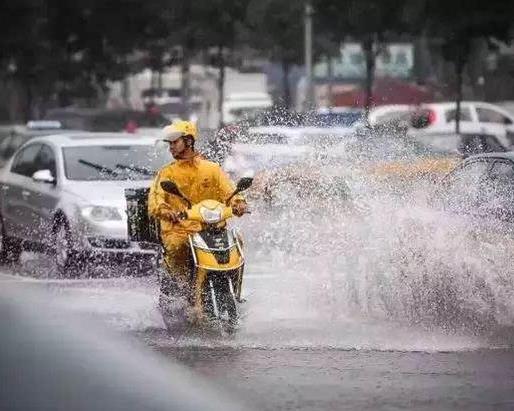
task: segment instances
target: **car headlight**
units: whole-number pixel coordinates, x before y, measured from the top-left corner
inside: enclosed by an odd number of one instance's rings
[[[199,211],[201,216],[204,221],[205,222],[209,224],[214,224],[219,222],[222,220],[223,210],[221,206],[217,207],[214,209],[209,209],[205,207],[201,206]]]
[[[89,220],[97,222],[112,221],[116,221],[123,220],[119,212],[116,207],[100,206],[90,206],[82,209],[80,214],[85,218]]]

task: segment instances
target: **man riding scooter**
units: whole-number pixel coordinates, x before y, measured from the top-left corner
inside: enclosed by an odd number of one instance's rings
[[[154,180],[151,186],[148,199],[148,209],[149,215],[160,222],[161,238],[165,253],[164,259],[166,272],[161,279],[161,299],[177,293],[186,294],[191,286],[189,279],[189,265],[190,253],[188,245],[189,236],[201,230],[201,224],[197,222],[180,218],[183,212],[187,210],[187,203],[181,198],[163,190],[161,183],[167,181],[174,182],[182,194],[194,204],[209,199],[224,203],[234,191],[234,185],[222,170],[218,164],[205,160],[195,149],[195,144],[198,134],[195,123],[187,121],[176,121],[163,129],[163,140],[169,143],[169,149],[175,161],[160,170]],[[247,204],[243,197],[237,195],[232,197],[229,203],[234,215],[239,217],[247,212]]]

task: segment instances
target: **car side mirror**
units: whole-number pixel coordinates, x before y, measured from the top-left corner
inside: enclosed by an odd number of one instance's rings
[[[236,187],[236,191],[239,193],[248,189],[249,188],[250,188],[253,183],[253,178],[249,177],[242,177],[238,182]]]
[[[37,182],[49,184],[55,184],[55,179],[52,175],[51,171],[47,169],[43,169],[45,170],[39,170],[34,173],[32,177],[33,180]]]
[[[170,180],[166,181],[162,181],[160,184],[161,188],[166,192],[177,196],[184,200],[188,204],[188,208],[192,208],[192,204],[190,200],[186,197],[184,195],[179,189],[175,182],[174,182]]]

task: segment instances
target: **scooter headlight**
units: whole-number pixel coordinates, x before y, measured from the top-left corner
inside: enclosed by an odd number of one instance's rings
[[[209,209],[205,207],[201,206],[199,211],[201,216],[205,223],[212,224],[218,223],[222,220],[223,212],[223,211],[222,207],[217,207],[214,209]]]

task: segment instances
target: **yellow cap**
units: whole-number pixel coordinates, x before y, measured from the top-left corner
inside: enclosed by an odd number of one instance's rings
[[[190,121],[177,120],[171,124],[163,128],[163,140],[165,141],[172,142],[183,136],[190,135],[196,140],[197,136],[197,128],[195,123]]]

